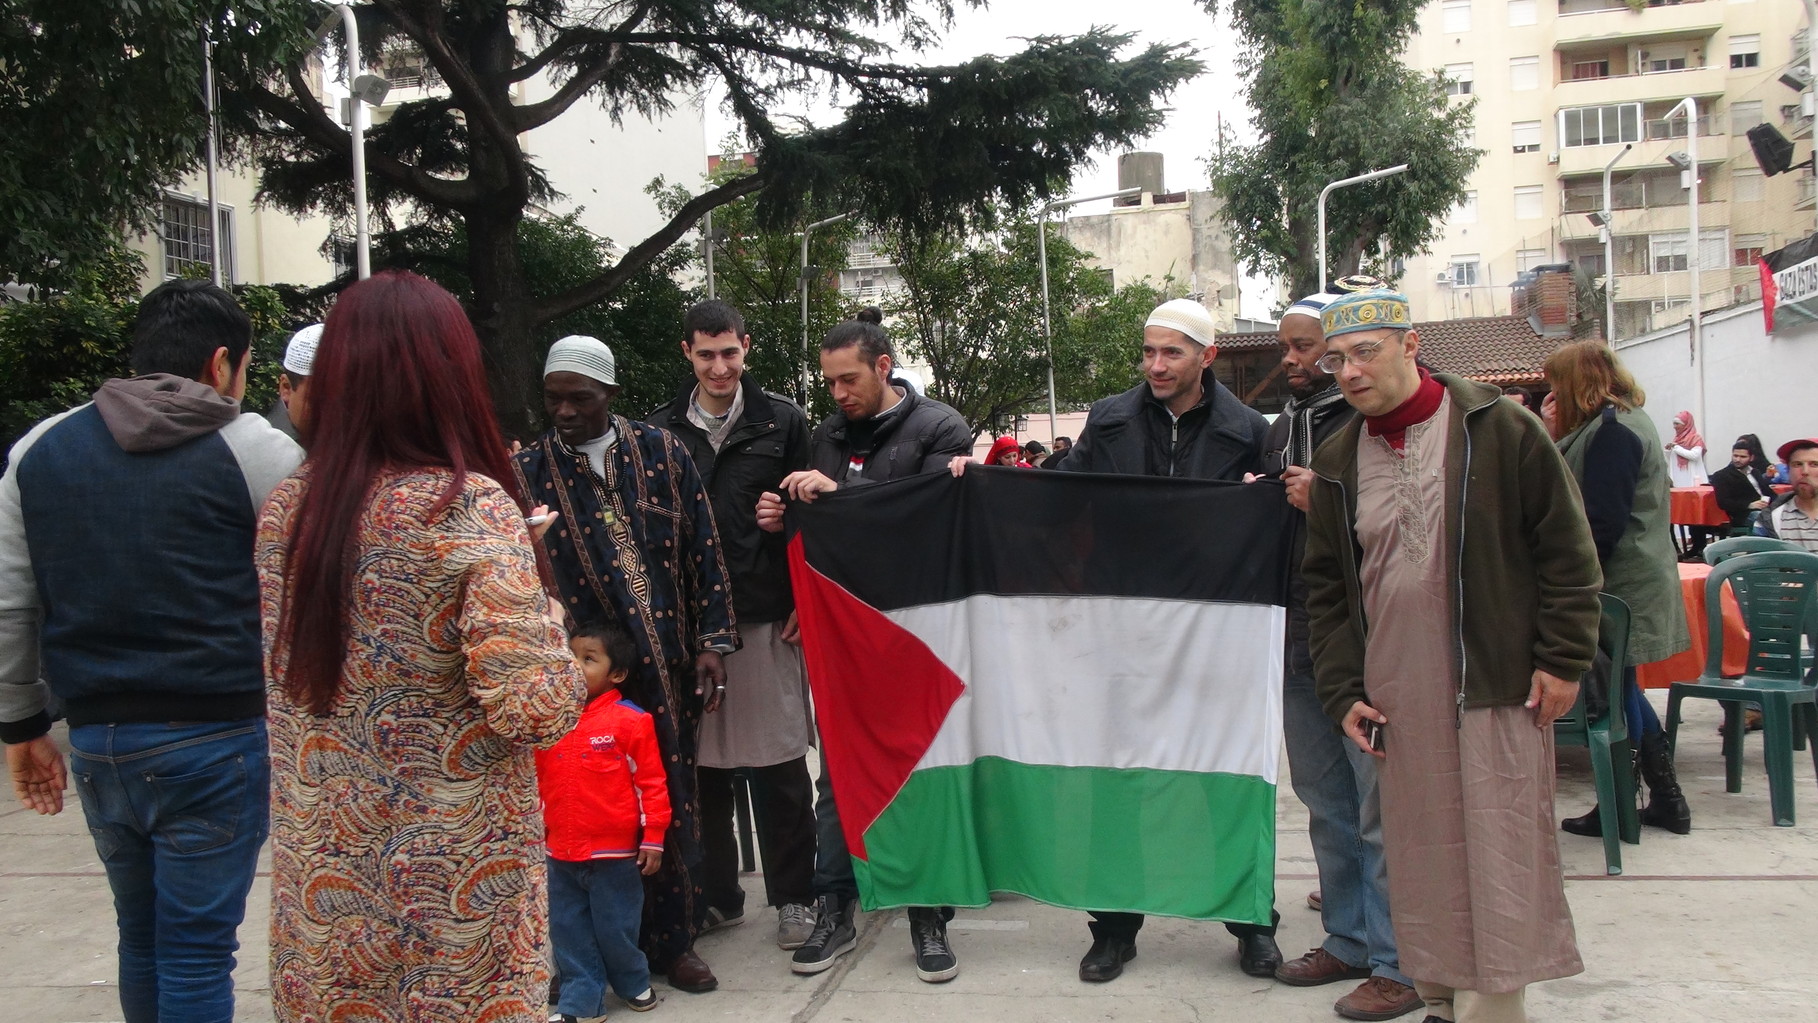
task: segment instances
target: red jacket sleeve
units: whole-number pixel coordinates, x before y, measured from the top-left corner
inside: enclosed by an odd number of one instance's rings
[[[630,759],[633,782],[638,791],[643,813],[643,834],[641,846],[662,850],[672,815],[667,789],[665,769],[655,733],[653,720],[648,713],[641,713],[636,718],[627,752]]]

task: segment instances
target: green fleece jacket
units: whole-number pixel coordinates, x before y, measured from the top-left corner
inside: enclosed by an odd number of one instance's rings
[[[1575,681],[1588,669],[1596,648],[1602,581],[1596,550],[1575,482],[1541,421],[1488,386],[1436,373],[1450,397],[1446,467],[1446,573],[1455,585],[1455,652],[1459,667],[1461,709],[1516,705],[1527,700],[1534,669]],[[1366,699],[1364,665],[1370,627],[1364,616],[1359,571],[1361,549],[1356,536],[1357,446],[1365,424],[1360,416],[1319,448],[1310,467],[1315,474],[1304,562],[1317,693],[1328,715],[1339,722],[1355,702]]]

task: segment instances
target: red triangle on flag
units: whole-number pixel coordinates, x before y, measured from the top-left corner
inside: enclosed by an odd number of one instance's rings
[[[893,800],[931,744],[966,684],[920,639],[806,563],[799,535],[789,545],[793,586],[824,759],[833,785],[841,824],[851,855],[866,860],[864,833]]]

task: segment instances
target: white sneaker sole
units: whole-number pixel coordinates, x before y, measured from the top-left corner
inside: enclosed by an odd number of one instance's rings
[[[938,971],[924,971],[918,966],[916,971],[919,979],[927,983],[942,983],[955,978],[959,972],[957,961],[952,967]]]
[[[791,967],[792,972],[803,975],[810,975],[825,971],[833,966],[838,958],[856,948],[857,940],[856,935],[843,944],[833,948],[825,958],[817,962],[810,963],[792,962]]]

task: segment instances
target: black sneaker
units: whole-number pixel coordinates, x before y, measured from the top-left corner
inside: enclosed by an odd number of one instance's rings
[[[647,988],[642,994],[633,998],[622,998],[625,1004],[634,1011],[643,1012],[652,1010],[658,1005],[658,999],[652,988]]]
[[[822,895],[816,901],[814,927],[805,943],[794,952],[791,965],[792,971],[799,974],[815,974],[830,968],[838,957],[856,948],[856,930],[852,922],[850,908],[841,908],[838,896]]]
[[[941,919],[940,910],[917,907],[910,910],[911,938],[915,956],[917,975],[923,982],[938,983],[953,979],[959,973],[957,959],[948,941],[945,921]]]

